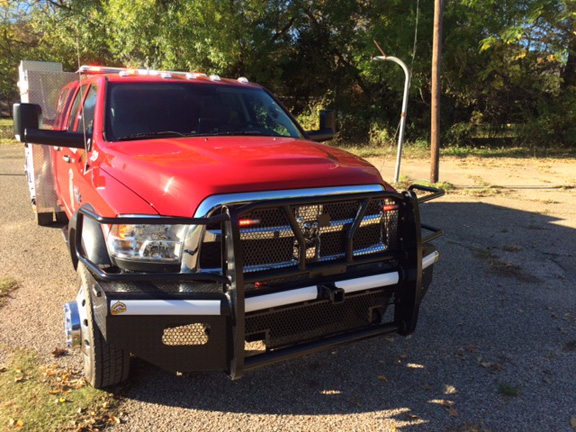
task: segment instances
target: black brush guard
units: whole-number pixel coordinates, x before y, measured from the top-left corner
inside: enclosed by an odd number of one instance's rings
[[[422,270],[423,246],[443,235],[443,231],[421,223],[419,204],[444,196],[444,190],[414,184],[405,193],[383,192],[265,201],[235,206],[223,206],[220,214],[206,218],[138,217],[105,218],[84,207],[78,210],[75,234],[76,255],[90,273],[93,281],[91,291],[97,324],[107,340],[165,369],[185,372],[189,371],[223,369],[234,379],[240,378],[246,370],[376,336],[396,332],[406,336],[415,330],[420,306],[424,293],[422,286]],[[257,281],[295,277],[316,279],[328,276],[341,275],[345,280],[348,269],[364,264],[376,263],[393,260],[400,276],[399,284],[394,287],[394,320],[389,323],[374,325],[368,328],[318,339],[247,357],[245,353],[245,284]],[[89,259],[82,245],[82,227],[86,216],[101,224],[174,224],[205,225],[221,223],[223,230],[222,273],[117,273],[101,268]],[[168,347],[162,344],[162,331],[169,325],[184,325],[190,322],[191,317],[146,316],[142,317],[115,315],[109,313],[111,303],[118,298],[126,299],[127,294],[120,295],[111,288],[118,284],[151,283],[202,283],[209,282],[220,284],[224,288],[219,292],[187,293],[130,293],[130,298],[151,299],[213,299],[222,301],[221,315],[199,319],[211,327],[210,344],[190,347]],[[284,208],[301,250],[298,267],[244,274],[239,216],[255,209]],[[348,232],[345,258],[337,261],[310,265],[306,261],[305,238],[289,206],[344,202],[358,199],[362,204],[357,216]],[[353,238],[369,203],[377,199],[392,199],[399,205],[398,222],[399,250],[372,254],[365,256],[354,256]],[[418,197],[415,190],[428,192],[426,196]],[[422,239],[422,229],[431,233]]]

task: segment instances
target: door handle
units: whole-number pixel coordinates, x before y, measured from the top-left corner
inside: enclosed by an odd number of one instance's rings
[[[74,161],[73,160],[69,155],[63,155],[63,159],[66,163],[70,163]]]

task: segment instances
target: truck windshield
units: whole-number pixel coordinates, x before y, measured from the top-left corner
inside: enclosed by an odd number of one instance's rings
[[[105,134],[108,141],[122,141],[165,137],[235,135],[274,136],[301,138],[302,134],[290,117],[265,90],[254,88],[246,88],[206,83],[168,82],[143,82],[141,83],[110,83],[108,91]]]

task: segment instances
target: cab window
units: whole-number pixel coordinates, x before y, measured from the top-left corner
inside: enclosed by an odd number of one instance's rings
[[[79,115],[79,111],[81,102],[88,86],[89,85],[83,85],[76,94],[74,102],[71,111],[69,121],[67,127],[67,132],[71,132],[76,130],[76,126]]]
[[[97,87],[93,84],[88,91],[84,103],[83,108],[80,114],[78,122],[77,131],[83,131],[87,133],[93,125],[95,111],[95,107],[97,94]]]

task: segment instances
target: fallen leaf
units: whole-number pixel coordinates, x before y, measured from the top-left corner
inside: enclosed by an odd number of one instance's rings
[[[66,403],[67,401],[67,399],[63,397],[62,397],[58,399],[58,402],[61,403]]]
[[[121,422],[120,418],[113,416],[115,415],[110,415],[109,417],[109,421],[112,423],[120,424]]]
[[[22,420],[18,420],[11,418],[8,423],[10,427],[22,427],[24,423],[23,422]]]
[[[7,370],[8,369],[4,366],[0,366],[0,373],[6,372]]]
[[[358,407],[361,407],[362,406],[360,402],[357,398],[353,396],[354,397],[350,398],[350,402]]]
[[[450,406],[447,410],[449,415],[455,418],[459,416],[458,412],[457,411],[454,407]]]
[[[493,364],[489,362],[481,362],[480,365],[485,368],[492,368]]]
[[[503,366],[498,363],[494,363],[491,368],[493,372],[499,372],[503,370]]]
[[[55,395],[60,394],[60,390],[52,390],[48,393],[51,394]]]
[[[576,417],[573,416],[571,419],[571,427],[574,429],[576,429]]]
[[[378,379],[384,382],[388,382],[388,380],[386,376],[382,375],[377,377],[379,378]]]
[[[60,348],[55,348],[55,349],[52,353],[53,356],[57,358],[65,355],[69,352],[68,351],[64,349]]]

